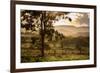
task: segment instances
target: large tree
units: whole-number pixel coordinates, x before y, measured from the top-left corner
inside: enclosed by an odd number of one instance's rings
[[[71,20],[71,18],[63,16],[65,15],[69,13],[70,12],[61,12],[47,11],[40,11],[26,10],[22,10],[21,13],[21,26],[22,28],[26,28],[26,30],[30,30],[35,31],[39,30],[39,34],[41,35],[42,40],[41,45],[42,43],[41,51],[42,55],[41,53],[42,58],[44,55],[44,38],[46,35],[48,39],[51,40],[52,40],[53,34],[54,33],[58,33],[58,34],[55,35],[62,39],[63,37],[62,33],[61,36],[56,30],[55,32],[53,25],[53,24],[56,20],[57,21],[62,18],[63,19],[69,19],[70,22]],[[59,34],[60,36],[58,36]]]

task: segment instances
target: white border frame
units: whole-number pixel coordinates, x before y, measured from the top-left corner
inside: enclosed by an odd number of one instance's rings
[[[16,15],[15,13],[16,19],[15,17],[16,21],[15,19],[16,29],[16,36],[15,41],[16,39],[16,45],[15,43],[16,47],[15,45],[16,50],[15,48],[16,54],[16,61],[15,59],[16,63],[16,69],[19,69],[32,68],[51,67],[66,66],[70,66],[81,65],[85,65],[94,64],[94,9],[81,8],[77,8],[63,7],[59,7],[45,6],[41,6],[37,5],[39,6],[35,5],[24,5],[16,4]],[[67,61],[53,62],[44,62],[30,63],[19,63],[21,62],[20,58],[21,60],[20,56],[21,58],[20,49],[21,51],[20,46],[20,11],[21,9],[32,10],[43,10],[48,11],[46,10],[51,11],[60,11],[69,12],[67,11],[72,12],[83,12],[90,13],[90,21],[89,32],[90,32],[89,36],[91,36],[90,39],[89,43],[90,41],[90,59],[88,60],[74,61]]]

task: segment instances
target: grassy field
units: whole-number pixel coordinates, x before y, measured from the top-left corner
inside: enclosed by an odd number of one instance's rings
[[[34,50],[30,49],[32,50],[28,49],[23,49],[22,52],[23,55],[21,56],[22,60],[22,62],[43,62],[56,61],[67,61],[71,60],[69,61],[74,60],[85,60],[89,59],[89,57],[88,52],[84,51],[83,50],[80,54],[80,51],[76,50],[67,50],[69,49],[65,50],[46,50],[44,51],[45,53],[44,57],[41,57],[41,51],[39,50]]]
[[[58,61],[65,61],[80,60],[85,60],[89,59],[89,37],[65,37],[61,39],[58,36],[57,40],[56,38],[49,38],[46,36],[45,35],[44,44],[44,56],[42,56],[41,45],[40,37],[34,36],[36,37],[29,37],[25,38],[21,37],[22,41],[21,42],[21,62],[43,62]]]

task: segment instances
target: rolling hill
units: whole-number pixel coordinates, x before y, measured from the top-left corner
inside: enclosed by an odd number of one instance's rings
[[[58,31],[58,32],[63,34],[65,36],[70,36],[74,37],[83,36],[84,37],[89,36],[89,27],[84,26],[80,27],[71,26],[67,25],[60,25],[58,26],[54,26],[54,29]]]

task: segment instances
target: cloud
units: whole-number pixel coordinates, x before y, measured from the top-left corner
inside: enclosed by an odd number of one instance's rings
[[[71,18],[73,22],[75,22],[80,25],[86,24],[84,25],[89,25],[89,14],[87,13],[69,13],[67,16]]]
[[[65,14],[64,17],[68,17],[72,19],[71,23],[68,19],[61,19],[59,17],[59,20],[52,24],[55,26],[62,25],[69,25],[77,27],[82,27],[83,26],[88,27],[89,25],[89,14],[87,13],[83,13],[71,12],[72,13]]]

